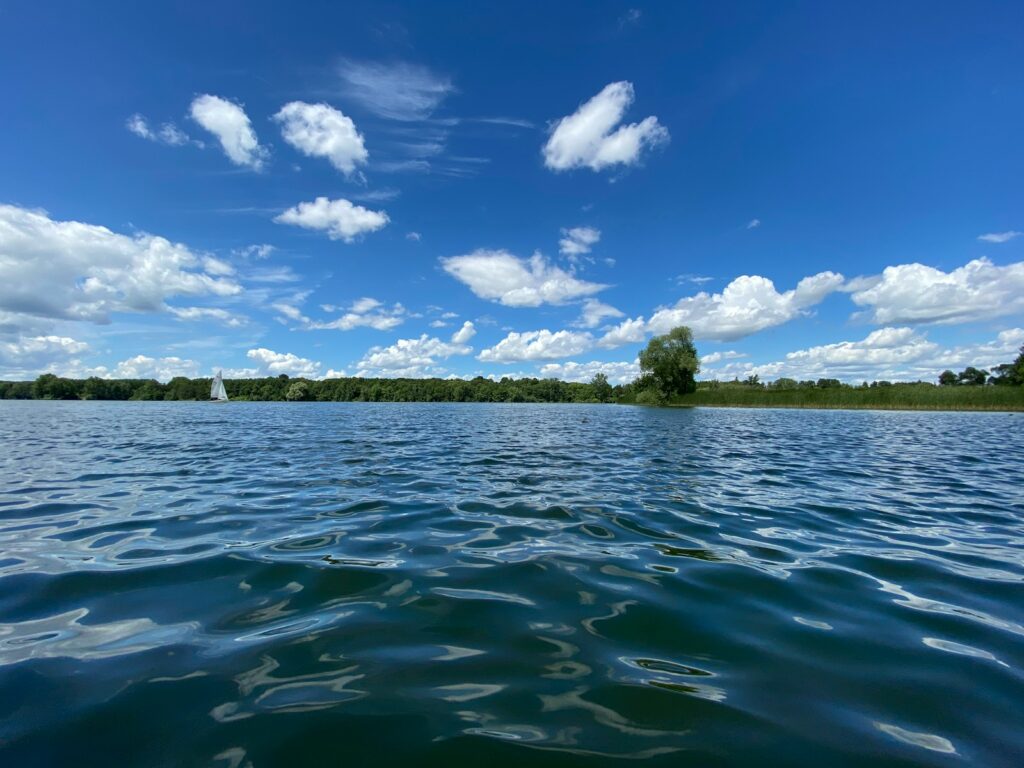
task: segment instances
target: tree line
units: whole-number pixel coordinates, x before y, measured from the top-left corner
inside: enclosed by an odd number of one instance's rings
[[[682,325],[661,336],[654,336],[639,354],[641,375],[630,384],[612,386],[604,373],[597,373],[589,383],[532,378],[416,379],[342,378],[318,380],[280,376],[232,380],[227,383],[231,399],[261,401],[464,402],[620,402],[650,404],[673,403],[696,393],[721,390],[779,392],[831,390],[857,391],[917,387],[916,397],[920,398],[922,389],[935,386],[924,382],[905,384],[882,381],[850,385],[833,378],[799,381],[788,377],[762,383],[756,374],[733,382],[697,381],[699,359],[690,329]],[[69,379],[47,373],[30,382],[0,382],[0,399],[121,400],[208,400],[212,379],[177,377],[164,384],[153,379]],[[941,387],[986,385],[1024,387],[1024,345],[1015,361],[993,367],[992,372],[969,367],[959,374],[946,370],[937,379]]]
[[[611,386],[603,374],[599,374],[589,383],[566,382],[554,379],[502,379],[497,381],[480,377],[472,379],[408,379],[342,378],[319,380],[282,376],[227,380],[226,385],[230,399],[258,401],[355,401],[378,402],[612,402],[622,394],[622,387]],[[208,401],[212,379],[177,377],[165,383],[150,379],[70,379],[44,373],[32,382],[0,382],[0,399],[195,401]]]

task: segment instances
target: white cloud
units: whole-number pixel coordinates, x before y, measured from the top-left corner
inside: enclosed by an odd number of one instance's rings
[[[400,339],[388,347],[374,346],[357,365],[357,375],[362,377],[385,376],[416,378],[441,375],[446,372],[443,368],[438,367],[438,361],[457,355],[469,355],[473,350],[467,343],[477,333],[472,322],[466,321],[461,328],[454,333],[448,342],[423,334],[417,339]]]
[[[159,358],[155,358],[140,354],[121,361],[112,368],[102,365],[90,366],[77,359],[61,364],[50,364],[45,370],[67,378],[81,379],[95,377],[106,379],[154,379],[165,382],[177,376],[196,377],[200,375],[200,365],[195,361],[174,356]]]
[[[354,174],[357,165],[367,163],[368,156],[363,137],[357,130],[354,122],[340,111],[324,103],[312,104],[294,101],[283,106],[273,119],[281,124],[282,135],[287,142],[307,156],[326,158],[338,170],[347,175]]]
[[[749,221],[746,227],[748,230],[757,228],[761,226],[761,220],[757,218],[753,218],[750,222]]]
[[[406,234],[406,239],[411,241],[418,242],[421,240],[421,234],[415,231],[411,231]]]
[[[284,300],[271,303],[271,307],[286,319],[305,324],[309,324],[311,322],[309,318],[305,316],[299,308],[293,304]]]
[[[546,166],[554,171],[585,167],[597,171],[616,164],[632,165],[638,162],[643,149],[665,143],[669,140],[669,133],[652,115],[638,123],[618,126],[634,98],[633,84],[625,81],[608,84],[601,92],[579,107],[576,112],[557,121],[543,150]]]
[[[317,378],[322,367],[321,363],[300,357],[292,353],[280,353],[264,348],[257,348],[247,351],[247,357],[258,365],[256,376],[276,376],[282,374],[298,377],[309,378]]]
[[[1011,361],[1024,341],[1024,328],[1004,329],[993,341],[946,348],[909,327],[887,327],[874,331],[860,341],[845,341],[813,347],[788,353],[783,360],[764,364],[730,363],[718,369],[704,369],[704,377],[721,379],[740,378],[755,374],[766,380],[785,377],[801,380],[815,380],[819,378],[836,378],[851,382],[879,380],[903,381],[922,380],[934,382],[941,371],[947,368],[958,370],[968,366],[990,369],[995,365]]]
[[[0,341],[0,375],[17,378],[31,378],[38,372],[83,352],[89,348],[88,344],[69,337],[46,335],[48,336],[21,337],[9,342]]]
[[[318,197],[312,202],[302,202],[284,212],[275,218],[275,222],[295,225],[308,229],[326,231],[331,239],[340,239],[347,243],[353,242],[355,238],[364,233],[377,231],[389,223],[389,218],[385,211],[375,211],[356,205],[345,199],[330,200],[325,197]]]
[[[238,256],[245,258],[250,258],[259,260],[266,259],[276,250],[275,246],[268,244],[253,244],[251,245],[237,249],[233,252]]]
[[[1021,232],[1011,230],[1000,233],[990,233],[981,235],[976,238],[980,241],[998,244],[1007,242],[1021,235]]]
[[[700,357],[700,362],[702,366],[707,365],[711,365],[726,360],[738,359],[746,357],[746,354],[730,350],[706,354]]]
[[[547,262],[539,252],[527,260],[518,258],[506,251],[479,249],[471,254],[442,258],[441,263],[445,271],[466,285],[479,297],[513,307],[535,307],[544,304],[560,304],[599,292],[608,286],[581,280],[571,273]]]
[[[219,276],[230,276],[234,275],[236,271],[234,267],[228,263],[210,256],[205,256],[202,261],[203,270],[209,274]]]
[[[191,141],[190,137],[173,123],[165,123],[159,129],[155,130],[150,127],[145,117],[137,113],[126,120],[126,126],[129,131],[143,139],[158,143],[162,143],[173,146],[179,146],[187,144]],[[200,141],[195,143],[201,146]]]
[[[570,382],[590,382],[597,373],[604,373],[611,384],[626,384],[637,378],[641,373],[638,361],[630,362],[609,362],[593,361],[584,363],[571,361],[563,363],[550,363],[543,365],[540,369],[541,378],[555,378]]]
[[[478,355],[478,359],[484,362],[511,363],[515,362],[545,360],[572,357],[588,351],[593,345],[593,338],[590,334],[565,330],[554,332],[544,330],[525,332],[511,332],[495,346],[484,350]]]
[[[727,285],[721,294],[701,293],[680,299],[674,306],[657,309],[648,321],[641,317],[625,320],[605,333],[597,342],[598,347],[609,348],[643,341],[647,334],[664,334],[676,326],[685,325],[690,327],[696,339],[731,341],[784,323],[801,315],[844,284],[842,274],[823,272],[801,280],[795,289],[779,293],[770,279],[759,276],[740,276]]]
[[[341,316],[329,321],[310,321],[306,318],[295,317],[292,319],[301,319],[309,330],[337,330],[346,331],[361,327],[367,327],[382,331],[391,329],[403,323],[408,313],[402,304],[397,303],[389,308],[377,299],[365,297],[355,301]],[[323,310],[330,312],[337,311],[337,307],[326,305]]]
[[[169,311],[178,318],[187,321],[199,321],[209,319],[218,321],[231,328],[241,327],[247,323],[247,318],[230,312],[221,308],[199,307],[168,307]]]
[[[155,379],[165,382],[177,376],[194,377],[199,376],[199,364],[193,360],[176,357],[153,358],[141,354],[120,362],[102,378]]]
[[[948,273],[917,263],[887,267],[880,276],[855,279],[848,286],[855,304],[869,308],[865,314],[871,321],[880,324],[903,323],[930,323],[943,324],[962,323],[1024,312],[1024,261],[999,267],[985,257],[970,262]]]
[[[577,327],[592,328],[599,326],[604,319],[622,317],[624,313],[614,307],[594,299],[586,299],[583,304],[583,309],[580,318],[574,323]]]
[[[451,340],[453,344],[460,345],[464,345],[477,333],[474,324],[470,321],[465,321],[462,327],[452,335]]]
[[[575,227],[562,230],[563,237],[559,242],[560,253],[565,256],[574,257],[590,253],[592,248],[600,239],[601,231],[591,227]]]
[[[343,93],[380,117],[403,121],[417,121],[427,119],[454,88],[450,80],[435,73],[423,66],[401,62],[389,64],[370,62],[342,61],[339,70]]]
[[[144,233],[128,236],[115,233],[104,227],[73,221],[53,220],[44,212],[0,204],[0,310],[45,318],[86,320],[105,323],[112,312],[152,312],[165,310],[165,300],[173,296],[234,295],[243,289],[232,279],[202,271],[204,261],[186,246]]]
[[[648,321],[647,331],[656,334],[665,333],[679,325],[689,326],[697,339],[734,340],[785,323],[803,314],[806,309],[817,304],[843,284],[843,276],[832,272],[823,272],[801,280],[795,289],[779,293],[770,279],[759,276],[740,276],[727,285],[720,294],[701,293],[681,299],[672,307],[657,310]]]
[[[626,319],[616,326],[607,331],[598,342],[598,346],[605,348],[614,348],[625,344],[642,342],[645,338],[647,333],[647,324],[643,316],[632,319]]]
[[[268,155],[267,150],[260,145],[247,115],[239,104],[210,94],[203,94],[191,102],[190,112],[192,119],[218,139],[226,155],[235,164],[257,170],[261,170]]]
[[[351,311],[360,314],[369,312],[383,305],[382,302],[371,297],[364,297],[355,301],[351,306]]]

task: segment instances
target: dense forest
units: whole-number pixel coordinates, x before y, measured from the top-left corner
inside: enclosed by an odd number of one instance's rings
[[[392,379],[346,378],[311,380],[280,375],[276,377],[230,380],[225,383],[231,400],[272,401],[462,402],[612,402],[622,395],[622,387],[612,387],[603,376],[596,376],[591,383],[570,383],[552,379],[503,379],[496,381],[479,377],[471,380],[451,379]],[[86,379],[69,379],[45,373],[33,382],[0,382],[0,399],[119,400],[209,400],[211,379],[175,378],[166,383],[151,380],[90,378]]]

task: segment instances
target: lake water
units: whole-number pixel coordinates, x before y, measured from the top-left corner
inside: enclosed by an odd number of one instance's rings
[[[570,405],[0,402],[0,765],[150,766],[461,765],[507,766],[643,765],[1022,765],[1024,749],[1024,415],[680,409]]]

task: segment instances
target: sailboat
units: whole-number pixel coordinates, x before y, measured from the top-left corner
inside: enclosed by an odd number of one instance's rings
[[[229,400],[223,381],[222,371],[218,371],[212,382],[210,397],[210,401],[217,402],[225,402]]]

